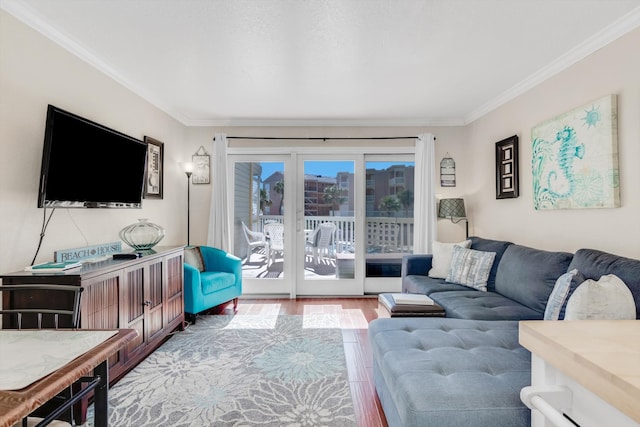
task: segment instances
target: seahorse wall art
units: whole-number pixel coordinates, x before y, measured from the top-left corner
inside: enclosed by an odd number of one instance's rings
[[[617,137],[617,118],[616,95],[609,95],[540,124],[532,129],[532,162],[534,205],[535,210],[593,208],[611,208],[620,206]]]

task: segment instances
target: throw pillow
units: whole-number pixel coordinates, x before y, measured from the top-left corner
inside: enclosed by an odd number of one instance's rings
[[[196,268],[201,272],[205,271],[204,261],[199,247],[187,247],[184,251],[184,262]]]
[[[565,316],[565,320],[636,320],[636,308],[633,296],[626,284],[616,275],[611,274],[602,276],[598,281],[589,279],[583,282],[574,292],[567,304]]]
[[[546,305],[543,320],[563,320],[568,300],[577,287],[587,279],[576,268],[558,277],[550,296]]]
[[[446,281],[449,282],[466,286],[485,292],[487,291],[487,283],[491,268],[494,262],[496,256],[496,252],[487,252],[464,248],[456,245],[453,249],[451,265]]]
[[[449,272],[451,263],[453,246],[459,246],[465,248],[469,248],[471,244],[471,240],[467,240],[459,243],[446,243],[434,241],[433,243],[432,266],[428,273],[428,277],[445,279]]]

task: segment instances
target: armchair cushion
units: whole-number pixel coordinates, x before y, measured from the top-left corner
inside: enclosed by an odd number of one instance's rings
[[[211,294],[223,289],[234,285],[236,281],[236,278],[234,274],[225,272],[202,272],[201,275],[201,285],[203,294]]]

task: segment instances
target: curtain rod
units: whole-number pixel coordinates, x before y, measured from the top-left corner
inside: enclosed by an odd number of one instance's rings
[[[227,136],[227,139],[243,139],[258,140],[256,139],[265,140],[324,140],[322,141],[331,140],[386,140],[409,139],[418,139],[418,136],[396,137],[256,137],[248,136],[244,137],[238,136]]]

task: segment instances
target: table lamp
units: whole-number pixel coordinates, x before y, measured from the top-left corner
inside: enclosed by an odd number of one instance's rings
[[[466,238],[470,237],[469,236],[469,228],[468,219],[466,216],[464,201],[462,198],[450,198],[446,199],[441,199],[439,203],[438,218],[446,218],[450,219],[453,223],[457,223],[462,220],[466,220]]]

